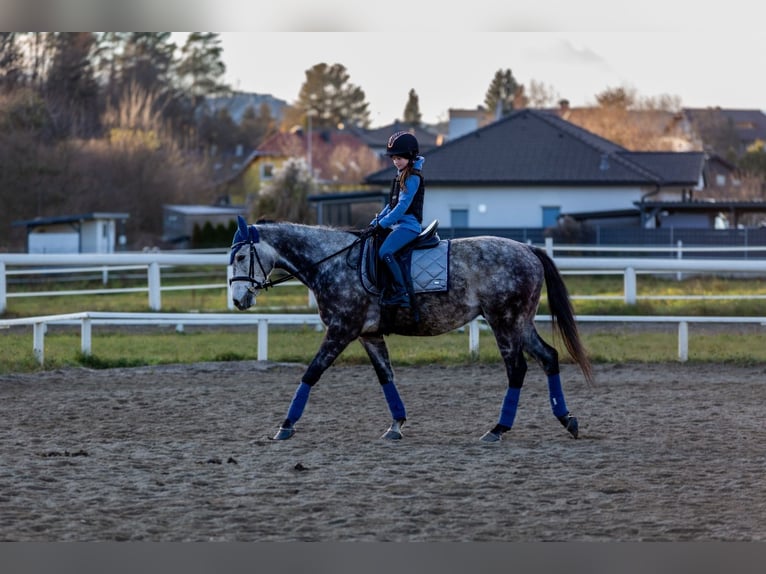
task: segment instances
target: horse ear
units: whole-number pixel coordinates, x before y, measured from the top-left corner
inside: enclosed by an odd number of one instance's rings
[[[246,221],[241,215],[237,215],[237,221],[238,229],[244,237],[248,237],[248,225]]]

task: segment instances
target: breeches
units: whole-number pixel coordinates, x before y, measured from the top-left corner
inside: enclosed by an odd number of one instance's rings
[[[418,233],[408,229],[398,229],[391,232],[385,240],[379,249],[378,255],[381,260],[385,258],[386,255],[393,255],[418,235]]]

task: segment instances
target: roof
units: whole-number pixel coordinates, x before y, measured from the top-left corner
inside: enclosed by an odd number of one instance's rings
[[[105,212],[92,212],[90,213],[64,216],[46,217],[40,217],[29,220],[14,221],[12,225],[19,226],[25,226],[29,228],[46,225],[69,223],[77,223],[85,221],[100,220],[124,220],[129,218],[129,213]]]
[[[745,148],[757,140],[766,141],[766,114],[759,109],[729,109],[716,107],[714,108],[684,108],[683,112],[691,123],[699,127],[704,126],[712,120],[720,119],[730,121],[740,141],[741,145]]]
[[[704,160],[703,152],[633,152],[565,120],[552,113],[533,109],[524,109],[510,114],[493,123],[450,141],[434,149],[427,155],[424,171],[428,184],[453,185],[685,185],[694,186],[698,184]],[[388,184],[396,172],[392,166],[368,176],[366,182],[372,184]]]
[[[421,152],[426,152],[440,144],[440,136],[424,126],[418,127],[411,124],[399,121],[396,121],[391,124],[373,129],[351,128],[370,148],[385,150],[389,139],[391,135],[399,131],[406,131],[412,133],[417,138]]]
[[[167,209],[179,213],[186,215],[231,215],[244,214],[245,208],[244,206],[227,206],[205,205],[180,205],[168,204],[163,206],[163,209]]]
[[[332,130],[320,129],[311,131],[311,168],[320,179],[327,178],[338,171],[337,163],[338,159],[334,154],[338,148],[345,147],[353,151],[360,150],[370,153],[367,145],[357,134],[347,129],[339,130]],[[302,129],[291,132],[279,132],[266,139],[256,150],[256,157],[303,157],[308,155],[308,136]]]

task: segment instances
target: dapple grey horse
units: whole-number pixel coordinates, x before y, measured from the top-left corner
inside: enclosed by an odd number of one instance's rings
[[[233,304],[242,311],[253,306],[259,292],[277,283],[268,278],[275,268],[281,269],[307,286],[314,293],[320,317],[326,328],[322,343],[305,372],[292,399],[286,417],[273,438],[278,441],[291,438],[307,404],[310,392],[322,375],[349,344],[358,339],[370,358],[388,405],[393,421],[381,438],[400,440],[407,412],[396,386],[384,335],[389,332],[407,336],[437,336],[463,326],[478,316],[483,316],[494,334],[506,371],[508,383],[497,424],[480,437],[483,442],[496,442],[512,427],[527,368],[525,354],[535,359],[547,376],[552,413],[574,438],[578,437],[578,420],[567,409],[560,379],[558,352],[539,335],[534,322],[544,283],[552,318],[567,350],[590,384],[593,380],[592,367],[580,337],[567,289],[552,259],[540,248],[501,237],[483,236],[450,240],[448,285],[446,291],[421,293],[414,296],[419,316],[414,318],[412,309],[402,308],[385,311],[394,315],[386,318],[378,298],[363,287],[358,269],[361,240],[359,233],[335,228],[282,222],[249,224],[240,216],[230,252],[233,275],[230,281]]]

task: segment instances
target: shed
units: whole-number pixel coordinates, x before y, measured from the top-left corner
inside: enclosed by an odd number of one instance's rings
[[[170,243],[179,248],[187,248],[191,246],[195,226],[202,228],[208,223],[214,228],[220,226],[227,227],[231,222],[235,222],[238,215],[246,216],[246,206],[196,205],[169,205],[163,205],[163,241]]]
[[[13,225],[26,227],[27,253],[114,253],[116,245],[123,250],[126,243],[125,222],[130,215],[126,213],[93,212],[84,214],[31,219],[33,220],[14,221]]]

